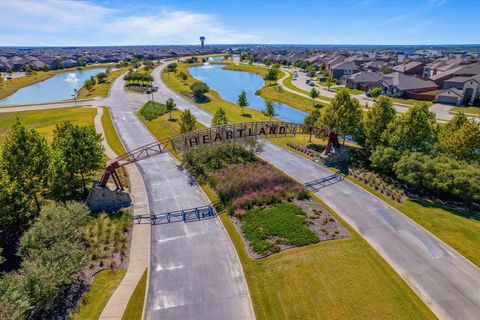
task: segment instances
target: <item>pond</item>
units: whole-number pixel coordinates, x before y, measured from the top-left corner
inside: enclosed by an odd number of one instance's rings
[[[249,108],[255,109],[260,111],[265,109],[265,100],[254,93],[263,87],[265,82],[261,76],[248,72],[227,70],[223,69],[224,65],[218,64],[211,65],[206,63],[206,65],[190,67],[188,72],[195,78],[204,82],[213,90],[217,92],[226,100],[236,103],[238,96],[242,90],[246,91],[249,104]],[[275,118],[285,121],[301,123],[305,117],[306,113],[282,103],[273,102],[276,112],[279,115]]]
[[[41,103],[70,99],[74,93],[74,89],[80,89],[83,85],[84,81],[97,74],[105,71],[105,68],[93,68],[95,69],[81,70],[74,70],[58,74],[46,80],[20,89],[8,97],[0,101],[0,105],[28,104]]]

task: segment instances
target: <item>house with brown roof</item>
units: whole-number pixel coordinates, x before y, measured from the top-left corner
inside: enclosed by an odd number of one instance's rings
[[[417,61],[412,61],[405,64],[398,65],[393,67],[392,69],[397,72],[400,72],[407,75],[422,75],[423,71],[423,66],[424,68],[425,63]]]
[[[360,89],[358,90],[368,91],[376,87],[380,87],[379,81],[382,80],[385,75],[383,73],[377,72],[366,71],[362,71],[354,74],[350,76],[346,79],[346,85],[351,88]]]
[[[334,78],[339,79],[344,76],[349,76],[360,71],[359,67],[355,64],[351,62],[342,61],[334,65],[330,65],[329,68],[328,68]]]
[[[480,74],[474,76],[468,77],[460,76],[449,79],[444,82],[444,91],[436,95],[436,101],[441,103],[445,103],[459,105],[464,105],[473,104],[475,101],[480,99]]]
[[[408,75],[398,72],[393,72],[393,73],[384,75],[382,79],[379,82],[383,90],[382,89],[383,94],[395,96],[400,97],[404,96],[410,98],[416,97],[416,94],[428,92],[439,89],[435,82],[424,80],[414,76]]]

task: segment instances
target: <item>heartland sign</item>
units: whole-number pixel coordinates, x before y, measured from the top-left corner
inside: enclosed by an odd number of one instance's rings
[[[251,122],[234,124],[230,124],[202,129],[192,132],[176,136],[171,138],[172,145],[175,150],[179,152],[187,151],[193,149],[232,142],[242,143],[258,138],[265,138],[293,136],[300,133],[311,133],[302,124],[277,121],[263,121],[259,122]],[[321,134],[328,136],[330,131],[319,128],[313,128],[313,134],[319,134],[322,130]]]

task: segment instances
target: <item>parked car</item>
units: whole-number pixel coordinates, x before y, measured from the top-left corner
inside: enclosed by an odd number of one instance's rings
[[[313,87],[314,85],[314,84],[311,80],[308,84],[308,85]]]

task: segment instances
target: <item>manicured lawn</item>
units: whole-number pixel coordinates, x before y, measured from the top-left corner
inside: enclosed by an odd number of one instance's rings
[[[310,92],[297,87],[292,83],[292,74],[291,74],[283,81],[283,85],[292,90],[294,90],[300,93],[308,95],[310,94]],[[330,101],[334,100],[332,98],[320,95],[318,99]]]
[[[349,88],[343,87],[334,87],[330,89],[336,92],[337,92],[341,89],[347,90],[348,93],[352,95],[357,95],[365,93],[364,91],[356,89]]]
[[[243,242],[232,221],[224,212],[220,212],[220,218],[230,237],[240,258],[251,296],[257,319],[436,319],[427,307],[383,259],[350,227],[337,214],[332,213],[352,234],[352,238],[324,242],[287,250],[262,259],[255,260],[249,257]],[[287,210],[282,209],[276,213],[271,213],[258,217],[252,217],[250,226],[253,240],[262,241],[262,232],[266,232],[265,228],[273,228],[273,233],[268,230],[269,234],[281,232],[292,240],[303,233],[296,229],[294,234],[283,218],[288,217],[288,223],[293,224]],[[218,199],[207,186],[206,193],[212,202]],[[318,199],[314,196],[325,208],[329,208]]]
[[[416,104],[426,104],[430,107],[433,103],[431,101],[427,101],[410,99],[396,98],[390,97],[394,103],[409,105],[410,106]]]
[[[262,120],[268,120],[268,117],[264,116],[261,112],[250,108],[245,108],[245,113],[250,115],[249,117],[243,116],[242,113],[242,108],[235,104],[222,99],[218,93],[214,91],[210,91],[206,95],[211,101],[204,103],[198,103],[197,106],[212,114],[221,107],[225,110],[228,120],[233,123]],[[162,72],[161,76],[163,80],[173,91],[185,94],[185,93],[190,94],[191,91],[189,87],[192,83],[198,81],[189,75],[188,79],[184,82],[173,73],[168,73]],[[183,63],[179,63],[177,68],[179,73],[181,71],[188,73],[187,66],[192,66]]]
[[[285,203],[280,203],[272,206],[273,207],[255,209],[248,212],[240,218],[242,230],[254,251],[263,255],[272,252],[281,251],[277,243],[269,240],[276,237],[282,244],[298,247],[318,242],[319,240],[315,233],[307,227],[306,215],[301,208],[293,204]]]
[[[70,68],[68,69],[55,70],[47,71],[38,71],[33,74],[29,76],[25,76],[9,80],[5,80],[0,86],[0,100],[12,94],[19,89],[23,87],[31,85],[45,80],[59,73],[71,71],[76,71],[76,68]],[[90,65],[82,68],[85,69],[89,69],[108,66],[108,63],[103,65]]]
[[[263,259],[253,260],[248,256],[242,240],[227,215],[222,213],[220,218],[234,244],[243,266],[257,319],[436,319],[426,306],[393,270],[368,244],[349,228],[353,235],[347,239],[324,242],[285,251]]]
[[[72,320],[85,320],[98,319],[113,292],[116,289],[126,273],[126,269],[119,269],[113,270],[107,269],[97,274],[89,289],[82,299],[77,309],[72,316]]]
[[[21,122],[29,127],[36,129],[49,140],[51,139],[56,125],[64,122],[65,121],[70,121],[75,124],[86,125],[94,125],[94,118],[97,112],[98,111],[94,108],[70,107],[68,108],[64,108],[40,110],[16,112],[4,113],[0,113],[0,144],[5,138],[10,130],[11,126],[15,124],[18,117]]]
[[[102,124],[105,134],[105,138],[108,144],[117,155],[121,155],[126,153],[126,151],[118,136],[115,128],[111,118],[110,112],[108,107],[103,107],[103,114],[101,120]]]
[[[140,110],[141,115],[147,120],[150,121],[164,114],[167,110],[166,106],[163,104],[156,102],[148,101],[148,102],[144,104]]]
[[[146,292],[147,278],[147,270],[145,270],[130,299],[128,303],[124,313],[121,320],[141,320],[143,309],[145,296]]]
[[[450,111],[455,112],[461,112],[478,115],[480,116],[480,107],[475,107],[472,106],[468,107],[452,107],[450,110]]]
[[[110,72],[107,77],[106,82],[102,83],[98,83],[94,86],[93,90],[89,93],[87,89],[83,87],[79,90],[77,94],[77,98],[86,98],[101,97],[105,97],[107,96],[112,83],[121,75],[129,69],[127,68],[123,68],[118,70]]]
[[[428,230],[470,260],[475,264],[480,267],[480,232],[480,213],[478,212],[459,210],[421,199],[409,198],[401,204],[386,197],[360,181],[349,176],[347,178],[373,194],[403,213]],[[296,137],[282,138],[273,138],[268,140],[279,145],[304,157],[304,155],[286,146],[287,143],[291,143],[308,144],[308,135],[297,135]],[[322,143],[322,139],[312,138],[312,142],[317,143]]]

